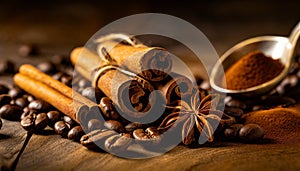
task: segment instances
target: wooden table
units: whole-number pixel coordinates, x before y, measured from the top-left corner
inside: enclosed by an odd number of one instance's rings
[[[119,6],[108,3],[95,2],[92,4],[76,1],[70,5],[65,2],[28,4],[28,3],[15,1],[3,3],[0,7],[0,52],[1,60],[8,59],[15,61],[19,65],[23,63],[31,63],[35,64],[56,53],[68,55],[73,47],[84,44],[92,34],[106,24],[120,17],[139,12],[166,12],[180,17],[189,21],[204,32],[220,54],[239,41],[254,36],[266,34],[274,34],[287,35],[299,18],[297,2],[288,2],[283,5],[278,3],[267,6],[267,2],[261,2],[257,0],[252,2],[209,2],[186,5],[176,4],[171,6],[173,10],[167,8],[169,4],[163,4],[158,7],[149,2],[145,3],[123,3]],[[247,144],[228,142],[216,142],[209,146],[205,145],[199,148],[190,148],[180,145],[163,155],[155,158],[137,160],[120,158],[107,153],[89,151],[79,144],[63,138],[50,132],[46,135],[36,135],[28,136],[26,131],[21,128],[19,122],[10,122],[4,120],[3,127],[0,131],[0,165],[2,169],[33,170],[125,170],[133,169],[138,170],[249,170],[300,170],[300,143],[278,144],[271,143],[255,144]],[[34,58],[20,58],[17,54],[17,47],[24,42],[37,43],[41,49],[41,55]],[[12,84],[11,76],[0,76],[0,83]],[[280,13],[283,9],[288,12]]]

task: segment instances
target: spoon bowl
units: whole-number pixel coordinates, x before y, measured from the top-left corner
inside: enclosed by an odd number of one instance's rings
[[[219,61],[217,62],[212,70],[210,80],[211,87],[215,90],[222,93],[226,93],[230,95],[247,96],[254,96],[266,93],[272,89],[281,82],[288,73],[294,58],[294,51],[300,32],[300,23],[294,28],[290,37],[274,36],[263,36],[251,38],[241,42],[232,47],[221,56]],[[224,77],[225,72],[235,63],[244,56],[249,53],[255,51],[260,51],[266,55],[274,59],[279,59],[284,66],[284,68],[281,73],[271,80],[259,85],[245,89],[239,90],[235,90],[227,89]]]

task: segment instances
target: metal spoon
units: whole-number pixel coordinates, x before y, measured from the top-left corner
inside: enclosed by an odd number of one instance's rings
[[[263,36],[251,38],[241,42],[234,46],[223,54],[220,59],[213,68],[211,73],[210,82],[213,89],[219,92],[234,95],[249,96],[253,96],[265,93],[273,88],[280,83],[281,80],[287,75],[295,56],[295,50],[300,33],[300,21],[294,28],[291,33],[289,37],[275,36]],[[226,86],[224,86],[224,72],[232,66],[236,62],[245,55],[256,50],[262,51],[265,55],[272,57],[274,59],[280,59],[280,60],[284,66],[284,68],[278,76],[271,80],[262,84],[256,86],[241,90],[234,90],[226,89]]]

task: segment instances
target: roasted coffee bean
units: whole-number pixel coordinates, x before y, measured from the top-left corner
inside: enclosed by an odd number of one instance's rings
[[[103,97],[102,99],[101,97],[100,103],[99,105],[102,112],[107,119],[111,119],[116,120],[119,118],[119,115],[116,110],[113,104],[112,100],[107,97]]]
[[[18,50],[18,54],[22,57],[26,57],[36,55],[38,54],[38,49],[36,45],[30,44],[24,44],[20,46]]]
[[[53,78],[57,80],[60,81],[61,79],[64,75],[64,73],[62,72],[57,72],[56,74],[52,75],[52,79]]]
[[[47,111],[47,116],[49,120],[48,123],[49,126],[53,128],[55,123],[61,119],[61,115],[60,112],[56,111],[49,111],[48,113]]]
[[[6,104],[10,104],[10,103],[12,100],[11,96],[10,96],[7,94],[1,94],[0,97],[0,107],[1,107]]]
[[[64,55],[60,54],[56,54],[52,56],[51,59],[52,62],[57,65],[70,65],[70,61],[68,57]]]
[[[80,88],[84,88],[89,87],[91,86],[90,81],[87,80],[82,78],[82,79],[79,80],[78,85]]]
[[[68,125],[69,129],[75,126],[76,124],[77,123],[68,116],[63,116],[63,119],[67,125]]]
[[[26,116],[32,113],[36,113],[34,114],[38,113],[34,110],[32,110],[26,107],[28,109],[24,110],[25,109],[24,107],[23,112],[20,117],[20,120],[24,119]]]
[[[35,100],[35,97],[31,95],[27,94],[24,94],[22,97],[26,99],[28,102],[33,102],[31,101]]]
[[[107,120],[109,121],[106,121],[105,120],[104,125],[107,129],[111,129],[116,131],[120,133],[123,133],[125,130],[122,124],[119,122],[115,120]]]
[[[257,142],[257,141],[262,139],[264,135],[264,131],[263,128],[256,124],[247,124],[245,125],[241,128],[239,132],[239,136],[243,141],[248,142]]]
[[[99,147],[104,147],[105,140],[109,137],[114,136],[112,135],[118,134],[115,131],[111,130],[95,130],[81,137],[80,141],[82,145],[88,148],[89,149],[99,149]]]
[[[8,91],[8,93],[12,98],[16,99],[17,97],[21,97],[23,95],[24,91],[17,87],[15,87],[11,89]]]
[[[239,108],[242,109],[246,109],[247,107],[245,103],[243,101],[235,99],[231,98],[233,99],[230,99],[227,103],[226,101],[226,106],[231,107]]]
[[[3,125],[1,118],[0,120],[0,130],[2,127],[2,123]]]
[[[35,126],[36,114],[34,113],[30,113],[24,117],[21,121],[20,123],[23,128],[27,131],[33,131],[35,130]]]
[[[16,105],[7,104],[3,106],[0,109],[0,116],[1,118],[13,121],[19,121],[20,119],[21,114],[23,113],[23,109],[20,106]]]
[[[26,112],[32,110],[27,106],[23,108],[23,112]]]
[[[35,129],[39,131],[39,130],[43,130],[45,127],[46,129],[46,127],[48,123],[48,118],[46,113],[40,113],[36,116],[35,125]]]
[[[159,134],[159,130],[158,132],[157,128],[154,127],[150,127],[148,128],[144,131],[143,129],[137,129],[133,131],[133,137],[138,140],[143,141],[147,141],[157,143],[161,140],[161,138]]]
[[[230,116],[232,116],[236,118],[237,119],[241,117],[244,113],[242,109],[234,107],[225,107],[224,110],[224,112]]]
[[[240,129],[244,126],[241,124],[234,124],[224,130],[224,136],[229,139],[234,139],[238,137]]]
[[[59,121],[55,123],[54,126],[54,130],[55,132],[63,137],[66,137],[69,131],[69,127],[66,125],[64,121]]]
[[[265,109],[278,106],[287,107],[291,105],[296,104],[296,101],[293,99],[288,97],[276,96],[268,96],[263,100],[262,105],[263,105]]]
[[[14,73],[15,68],[15,64],[11,61],[10,60],[6,60],[4,61],[0,61],[0,75],[9,74]]]
[[[105,142],[105,148],[107,151],[114,152],[122,152],[126,150],[132,142],[132,138],[131,138],[130,134],[116,134],[118,135],[114,135],[108,138],[107,139]]]
[[[35,110],[39,112],[45,112],[51,109],[51,105],[45,101],[40,99],[36,99],[38,100],[35,100],[29,103],[28,107],[31,109]]]
[[[61,78],[61,82],[66,85],[69,86],[73,85],[72,84],[72,77],[68,75],[63,75]]]
[[[74,127],[69,131],[67,136],[68,138],[68,139],[76,141],[79,141],[84,134],[84,132],[81,126],[76,126]]]
[[[56,67],[55,64],[50,61],[46,61],[46,62],[39,63],[37,66],[38,69],[43,72],[47,74],[50,74],[55,72],[56,71]]]
[[[88,87],[84,89],[83,88],[82,94],[81,92],[82,96],[83,96],[87,98],[95,101],[96,97],[95,96],[95,88],[93,87]]]
[[[18,98],[15,100],[15,104],[23,108],[27,106],[29,102],[28,101],[26,98],[22,97]]]
[[[7,94],[9,90],[9,89],[6,85],[2,84],[0,84],[0,94]]]
[[[127,124],[125,127],[126,132],[132,132],[137,129],[143,129],[147,127],[147,125],[146,124],[142,124],[137,122],[134,122]]]
[[[90,133],[91,131],[103,128],[103,124],[100,120],[96,119],[92,119],[90,121],[89,119],[88,125],[88,129]]]

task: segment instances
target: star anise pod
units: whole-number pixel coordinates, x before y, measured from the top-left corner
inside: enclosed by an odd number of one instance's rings
[[[191,106],[179,106],[173,107],[177,109],[180,108],[180,110],[172,113],[165,117],[158,129],[163,131],[168,129],[172,127],[180,126],[182,127],[181,132],[182,142],[187,145],[188,145],[195,141],[195,129],[200,133],[199,143],[203,143],[206,141],[212,142],[214,138],[213,134],[218,125],[231,124],[235,122],[234,118],[227,115],[221,111],[217,109],[217,106],[220,98],[219,94],[207,94],[202,91],[197,91],[191,99]]]

